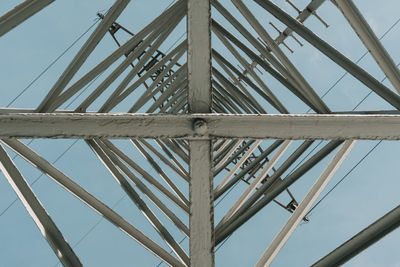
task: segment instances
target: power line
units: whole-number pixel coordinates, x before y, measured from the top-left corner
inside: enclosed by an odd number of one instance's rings
[[[308,216],[312,210],[316,208],[339,184],[355,169],[381,144],[383,140],[381,140],[370,150],[369,150],[367,154],[343,177],[341,179],[335,186],[322,197],[322,199],[317,202],[309,211],[306,216]],[[345,72],[320,98],[324,98],[338,83],[349,73]],[[290,173],[297,169],[297,168],[308,156],[312,154],[312,152],[323,142],[322,140],[294,167]],[[400,21],[400,17],[396,22],[389,27],[389,29],[378,39],[380,40],[386,36]],[[359,107],[372,93],[372,90],[353,108],[353,111]],[[228,240],[232,235],[231,233],[215,250],[215,252],[219,250]],[[357,65],[369,52],[367,50],[356,62]],[[226,196],[233,188],[233,187],[222,197],[221,202]],[[388,77],[385,77],[380,81],[382,82]],[[306,112],[308,113],[312,110],[310,109]],[[161,262],[157,267],[163,263]],[[396,66],[400,66],[400,62],[399,64]],[[238,184],[237,182],[234,187]]]
[[[307,216],[311,215],[311,213],[327,196],[341,183],[361,164],[377,147],[381,144],[383,140],[381,140],[376,144],[374,145],[372,149],[371,149],[346,173],[330,190],[313,206],[306,215]]]
[[[334,189],[348,177],[350,173],[354,171],[373,151],[381,144],[383,140],[380,140],[377,144],[368,151],[360,160],[360,161],[355,164],[339,181],[334,185],[332,189],[331,189],[314,205],[307,214],[306,216],[311,215],[311,211],[315,209],[329,194],[331,194]],[[353,109],[353,111],[361,105],[372,93],[372,91],[371,90]],[[382,82],[383,82],[387,79],[386,75],[381,81]],[[395,66],[400,67],[400,63]]]
[[[87,29],[75,40],[54,60],[50,64],[33,80],[12,100],[9,103],[6,107],[9,107],[20,97],[41,77],[62,57],[81,39],[98,23],[100,19],[96,18],[94,23],[90,25],[88,29]],[[78,140],[75,140],[72,144],[65,149],[52,163],[53,165],[62,158],[72,147],[72,146],[76,144]],[[0,212],[0,217],[3,215],[17,202],[18,198],[15,198],[5,209]],[[34,185],[43,175],[42,172],[30,185],[30,186]],[[81,93],[81,94],[98,78],[101,74],[95,78]],[[27,144],[28,147],[35,140],[31,139]],[[67,105],[67,107],[71,105],[77,98],[77,96],[71,103]],[[14,161],[18,156],[18,154],[13,157]]]
[[[324,98],[349,72],[345,72],[320,98]],[[298,166],[304,162],[307,158],[323,141],[321,140],[317,145],[316,147],[315,147],[291,170],[289,174],[291,174]],[[380,41],[400,22],[400,18],[398,18],[384,33],[379,39]],[[352,110],[353,111],[357,109],[373,92],[374,91],[370,91]],[[357,64],[369,53],[368,50],[355,62]],[[383,82],[387,79],[386,75],[381,81],[382,82]],[[312,110],[310,109],[305,113],[308,113]],[[400,63],[397,64],[397,68],[400,64]]]
[[[40,78],[60,59],[62,57],[85,35],[97,24],[100,19],[98,17],[93,24],[84,32],[72,43],[54,60],[34,79],[15,97],[12,99],[6,107],[9,107],[20,97]]]

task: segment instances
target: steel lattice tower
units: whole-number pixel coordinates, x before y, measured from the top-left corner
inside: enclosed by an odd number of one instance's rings
[[[63,266],[84,266],[15,163],[10,151],[17,154],[170,266],[214,266],[214,249],[266,206],[275,202],[292,215],[258,260],[256,266],[268,266],[272,261],[301,221],[308,221],[307,213],[358,140],[400,140],[400,71],[352,0],[333,0],[388,79],[395,90],[385,85],[322,39],[303,23],[312,15],[328,26],[316,12],[325,1],[313,0],[303,9],[299,9],[290,1],[286,0],[299,14],[293,17],[269,0],[253,0],[259,9],[272,15],[286,28],[281,29],[271,22],[280,35],[274,39],[249,4],[239,0],[230,1],[245,20],[238,21],[220,0],[178,0],[138,33],[133,33],[116,21],[130,1],[116,0],[108,12],[99,15],[99,23],[42,101],[34,109],[20,108],[0,108],[0,168]],[[19,139],[80,139],[89,147],[135,205],[173,253],[169,253],[165,248],[52,164]],[[285,41],[290,37],[301,45],[300,37],[375,93],[395,110],[332,111],[301,72],[301,66],[296,66],[282,49],[291,49]],[[387,214],[321,259],[312,266],[336,266],[345,262],[399,226],[400,222],[400,206]],[[1,37],[55,0],[26,0],[0,18]],[[296,200],[289,187],[335,150],[333,156],[302,200]],[[75,81],[76,74],[108,32],[117,44],[114,51]],[[239,183],[247,185],[219,221],[214,221],[215,202]],[[313,113],[291,114],[287,105],[273,87],[267,83],[272,79]],[[186,40],[173,45],[171,51],[163,51],[162,45],[182,21],[186,21]],[[105,71],[105,78],[71,109],[63,109],[62,105],[78,96]],[[126,144],[135,148],[146,160],[153,171],[146,170],[137,159],[124,150]],[[328,140],[305,161],[296,165],[316,140]],[[186,250],[177,240],[175,232],[183,233],[191,242]],[[228,52],[241,64],[239,69],[225,56]],[[280,194],[287,194],[289,202],[284,204],[277,199]],[[225,24],[210,15],[213,9],[224,19]],[[260,68],[269,77],[267,81],[258,74]],[[122,30],[128,36],[122,42],[118,36]],[[241,35],[232,34],[231,27]]]

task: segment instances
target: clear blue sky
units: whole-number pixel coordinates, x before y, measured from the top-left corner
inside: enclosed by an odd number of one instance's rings
[[[338,246],[356,233],[399,204],[400,142],[383,142],[311,214],[309,223],[300,225],[271,266],[308,266]],[[0,107],[6,106],[80,35],[94,23],[98,11],[104,12],[115,2],[110,0],[97,0],[73,1],[59,0],[54,3],[0,39]],[[158,266],[158,259],[49,179],[43,175],[32,187],[68,241],[86,266]],[[167,249],[156,233],[129,199],[123,197],[124,193],[84,142],[79,140],[55,165],[89,191],[121,214],[141,230]],[[0,216],[0,267],[19,266],[55,266],[58,260],[20,202],[18,201]],[[236,232],[216,253],[216,266],[252,266],[291,214],[272,203]],[[296,51],[292,54],[282,47],[319,95],[323,95],[346,72],[304,41],[305,45],[301,47],[289,38],[287,44]],[[329,0],[317,11],[331,26],[326,29],[314,16],[307,21],[306,25],[352,60],[357,61],[366,50],[341,14]],[[35,108],[89,35],[85,36],[75,45],[21,96],[10,106]],[[347,263],[345,266],[400,266],[398,251],[400,240],[400,231],[397,230]],[[400,3],[394,0],[378,1],[358,0],[354,1],[380,38],[400,17],[398,13]],[[137,32],[163,11],[173,1],[169,0],[133,0],[117,21],[132,31]],[[369,92],[368,88],[347,74],[324,99],[331,110],[352,110]],[[29,145],[38,153],[52,162],[72,144],[74,140],[38,140]],[[377,142],[362,141],[357,143],[356,147],[334,177],[323,194],[345,175]],[[305,113],[307,108],[267,75],[261,76],[292,113]],[[108,34],[102,41],[74,79],[78,78],[106,56],[117,48]],[[296,183],[291,189],[297,200],[301,200],[328,162],[329,157]],[[389,31],[382,41],[396,63],[400,63],[400,22]],[[0,214],[15,200],[16,196],[4,177],[0,173]],[[273,37],[276,33],[267,23],[272,20],[282,30],[282,25],[251,1],[245,1]],[[216,223],[246,186],[241,184],[221,202],[215,210]],[[358,63],[380,81],[385,77],[371,56],[367,55]],[[28,181],[33,183],[41,174],[19,157],[14,160]],[[357,110],[392,109],[372,93]],[[150,172],[155,173],[128,141],[116,141],[118,145]],[[184,20],[162,46],[164,52],[181,36],[185,29]],[[238,64],[215,37],[213,46],[234,64]],[[0,6],[1,15],[22,1],[3,0]],[[233,14],[251,30],[229,1],[221,0]],[[229,29],[233,29],[214,9],[212,16]],[[281,0],[274,1],[293,15],[295,11]],[[296,5],[301,9],[309,2],[304,0],[295,0]],[[174,230],[178,241],[182,239],[182,234]],[[278,198],[284,202],[289,199],[285,195]],[[181,184],[183,191],[187,193],[187,185]],[[384,84],[392,88],[391,84],[385,79]],[[188,243],[186,239],[183,246],[187,249]],[[263,146],[267,146],[270,141],[264,141]],[[181,216],[181,210],[174,209]]]

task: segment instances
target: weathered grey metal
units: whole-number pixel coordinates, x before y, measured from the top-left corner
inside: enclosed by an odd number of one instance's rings
[[[232,146],[230,146],[230,149],[224,153],[222,158],[218,161],[216,161],[214,160],[215,169],[217,169],[221,167],[232,155],[242,143],[243,141],[243,139],[238,139],[240,140],[232,140],[234,141]],[[215,156],[214,157],[215,159]]]
[[[123,164],[119,164],[120,168],[132,181],[139,189],[141,191],[167,216],[185,235],[189,237],[189,230],[188,228],[151,190]],[[132,164],[132,160],[108,140],[104,139],[101,139],[101,142],[105,144],[111,151],[130,166],[135,169],[132,165],[136,166],[137,172],[146,178],[150,175],[142,169],[137,168],[138,167],[136,164]],[[121,161],[117,161],[118,163]],[[149,182],[151,183],[151,179]]]
[[[155,229],[158,233],[185,266],[189,266],[189,258],[182,248],[176,241],[165,227],[154,213],[147,205],[128,181],[117,169],[123,166],[121,162],[100,142],[96,142],[99,140],[87,140],[86,142],[103,163],[105,166],[120,185],[127,195],[135,204],[140,210],[144,216]]]
[[[222,114],[182,114],[178,115],[160,114],[117,114],[66,113],[36,114],[32,113],[22,114],[0,114],[0,137],[53,138],[92,138],[96,137],[119,138],[175,138],[204,140],[214,138],[287,139],[293,140],[300,139],[323,139],[332,140],[353,139],[374,140],[378,139],[391,140],[400,140],[400,115],[347,115],[285,114],[242,115]],[[206,122],[207,128],[204,133],[197,132],[193,127],[193,123],[199,119]],[[181,157],[187,157],[183,153]]]
[[[338,266],[343,264],[368,247],[376,242],[386,235],[400,226],[400,206],[398,206],[392,210],[360,232],[351,238],[346,242],[323,258],[313,265],[313,267],[329,267]]]
[[[311,15],[315,14],[316,10],[326,1],[324,0],[311,0],[311,1],[300,13],[296,18],[296,20],[302,23],[304,23]],[[278,44],[282,43],[287,37],[292,35],[293,31],[291,28],[287,28],[283,31],[279,35],[275,40]]]
[[[271,74],[274,78],[284,85],[286,88],[292,92],[300,99],[317,113],[324,113],[316,107],[304,96],[302,91],[298,87],[297,83],[289,76],[286,77],[282,74],[271,67],[269,63],[262,58],[256,54],[244,44],[237,38],[217,22],[213,20],[212,22],[213,32],[219,32],[222,34],[243,51],[250,58],[266,71]],[[282,65],[279,69],[281,72],[285,73],[287,72]],[[262,48],[258,48],[259,51],[263,51]],[[263,58],[266,56],[262,54]]]
[[[285,190],[330,153],[344,141],[332,141],[320,150],[288,176],[277,186],[270,191],[268,195],[263,196],[264,192],[276,181],[285,169],[289,167],[299,155],[301,155],[303,151],[299,150],[300,153],[292,157],[289,164],[283,165],[257,190],[227,222],[220,227],[220,231],[215,233],[216,235],[216,239],[215,243],[218,244],[226,238],[269,203]],[[308,143],[304,143],[303,148],[307,147]]]
[[[1,142],[3,142],[33,165],[46,174],[55,181],[102,216],[146,248],[170,266],[185,266],[178,260],[172,256],[160,246],[153,241],[124,219],[114,211],[92,195],[44,159],[28,147],[21,142],[15,139],[2,139]]]
[[[312,205],[317,199],[343,162],[354,146],[356,141],[350,140],[345,141],[340,149],[333,158],[319,177],[302,201],[292,214],[287,222],[268,247],[256,264],[255,267],[269,266],[275,257],[293,232],[306,215]]]
[[[366,47],[375,60],[397,91],[400,93],[400,72],[398,68],[389,54],[375,34],[374,32],[357,7],[352,0],[333,0],[332,2],[336,4],[349,22],[352,27]]]
[[[52,112],[63,103],[69,99],[78,92],[86,85],[106,69],[117,60],[124,55],[128,53],[141,42],[144,37],[145,37],[156,29],[166,25],[164,24],[174,16],[183,16],[185,13],[186,7],[182,1],[178,1],[177,3],[172,6],[130,39],[123,45],[117,49],[100,63],[67,89],[57,98],[52,101],[52,108],[46,112]]]
[[[56,99],[71,80],[92,52],[96,47],[97,45],[107,32],[109,28],[122,12],[128,4],[129,4],[130,0],[117,0],[111,8],[105,17],[100,23],[96,29],[82,47],[60,77],[44,99],[41,103],[37,109],[38,112],[46,112],[50,110],[54,99]]]
[[[262,140],[258,140],[252,144],[247,151],[243,154],[235,165],[218,185],[215,189],[215,192],[217,192],[223,188],[228,182],[236,173],[237,171],[249,157],[260,144]]]
[[[153,153],[164,163],[167,165],[173,170],[186,181],[188,182],[189,181],[188,172],[178,163],[177,165],[174,160],[175,165],[163,155],[148,142],[146,140],[142,139],[137,141],[141,143],[145,146]],[[173,161],[171,157],[169,158]]]
[[[278,46],[293,30],[396,108],[400,110],[400,97],[318,37],[301,23],[312,14],[326,24],[314,11],[325,1],[311,0],[303,11],[289,2],[298,12],[297,21],[267,0],[254,0],[289,27],[285,30],[274,40],[241,0],[231,0],[261,38],[256,37],[217,0],[180,0],[68,88],[69,83],[106,32],[120,26],[114,22],[130,0],[117,0],[108,14],[78,53],[37,109],[0,109],[0,138],[4,138],[3,142],[146,248],[170,266],[214,266],[214,248],[284,191],[347,139],[375,139],[400,140],[400,111],[366,111],[333,112],[327,115],[291,114],[263,115],[271,107],[260,104],[266,101],[281,113],[290,113],[285,107],[254,69],[258,65],[303,102],[317,113],[330,113],[330,110],[302,76],[299,67],[294,65]],[[84,138],[172,250],[177,257],[171,255],[164,249],[25,145],[13,138]],[[345,141],[344,145],[301,204],[291,210],[293,216],[257,265],[262,266],[270,262],[328,181],[355,141]],[[400,74],[387,53],[352,2],[337,0],[346,16],[400,93]],[[292,141],[300,139],[326,139],[333,140],[285,178],[281,177],[314,142],[305,140],[276,170],[273,166]],[[245,180],[249,185],[214,230],[214,201],[241,180]],[[75,95],[121,57],[125,57],[113,72],[74,110],[59,110],[60,106]],[[19,23],[51,2],[30,0],[0,18],[0,32],[13,23]],[[161,182],[106,138],[129,138],[153,169],[161,175]],[[137,192],[136,187],[190,240],[190,257]],[[159,60],[152,56],[187,14],[187,38]],[[376,240],[369,232],[366,239],[360,237],[356,244],[352,240],[320,261],[324,264],[333,258],[335,262],[347,259],[358,251]],[[39,203],[4,150],[0,146],[0,161],[10,181],[19,180],[24,187],[19,191],[32,194],[24,204],[28,207]],[[223,54],[212,49],[210,26],[223,45],[245,69],[242,73]],[[211,17],[210,2],[242,36],[237,37]],[[122,80],[97,112],[86,112],[118,78]],[[128,108],[128,113],[109,113],[128,97],[133,93],[141,93]],[[176,174],[189,184],[190,199],[172,178]],[[380,236],[391,230],[398,221],[384,219],[390,224],[375,232]],[[173,211],[178,206],[190,220],[189,228]],[[214,191],[213,179],[225,170],[227,174]],[[152,81],[143,93],[137,89],[150,77]],[[265,147],[260,145],[263,139],[279,139]],[[154,138],[159,147],[154,146],[142,138]],[[157,162],[157,158],[174,172],[169,173]],[[159,196],[166,197],[173,207],[166,206]],[[132,68],[126,77],[120,77],[131,64]],[[178,62],[187,51],[187,62]],[[220,68],[212,67],[211,55]],[[250,49],[243,40],[243,36],[254,47]],[[128,114],[143,110],[146,114]],[[170,72],[174,66],[179,66],[176,71]],[[32,2],[32,9],[24,10]],[[146,182],[136,177],[137,172]],[[213,114],[213,112],[234,114]],[[147,182],[156,189],[148,187]]]
[[[220,230],[220,226],[224,224],[227,220],[231,218],[251,195],[256,189],[262,181],[264,179],[265,179],[269,171],[271,171],[274,166],[277,162],[283,155],[292,142],[293,141],[285,141],[278,150],[258,174],[257,176],[239,197],[226,214],[219,222],[215,229],[216,231]]]
[[[42,234],[53,250],[56,255],[64,266],[75,267],[83,266],[79,259],[63,236],[62,234],[45,209],[37,198],[32,189],[15,165],[10,157],[4,149],[2,145],[0,145],[0,169],[18,196]]]
[[[144,41],[140,45],[141,49],[137,48],[133,51],[132,55],[135,55],[135,58],[142,56],[139,61],[126,76],[123,80],[114,91],[108,98],[98,112],[108,112],[114,107],[127,97],[130,93],[136,89],[137,87],[130,86],[128,89],[124,90],[128,85],[131,81],[139,72],[151,58],[154,53],[165,40],[180,21],[183,17],[184,13],[182,11],[180,17],[178,14],[169,20],[167,26],[161,27],[157,29]],[[130,65],[132,61],[129,59],[128,63],[126,67]],[[115,76],[116,79],[122,72],[117,74]],[[146,48],[148,48],[144,54],[143,53]],[[131,57],[128,55],[127,59]],[[108,86],[106,84],[106,89]]]
[[[214,266],[214,233],[213,210],[214,204],[212,190],[213,186],[212,159],[212,146],[209,140],[202,141],[190,141],[190,204],[190,265],[194,267],[210,266]],[[188,100],[190,113],[207,113],[211,112],[212,101],[211,82],[211,34],[210,27],[211,13],[210,0],[188,0],[187,19],[188,59]],[[201,133],[207,129],[207,125],[201,120],[194,120],[191,126],[194,132]]]
[[[246,61],[226,39],[223,35],[217,32],[216,31],[216,36],[223,42],[225,46],[235,57],[258,84],[262,89],[264,92],[260,94],[264,94],[263,93],[267,96],[268,101],[281,113],[289,113],[285,107],[283,105],[267,86],[257,74],[251,69],[249,65]],[[254,86],[254,88],[259,88],[255,86]],[[249,84],[253,84],[252,82]],[[250,79],[245,79],[248,80]]]
[[[5,34],[20,24],[24,21],[38,12],[53,2],[55,0],[26,0],[2,16],[0,18],[0,36]]]
[[[248,164],[245,168],[236,175],[231,178],[226,184],[214,192],[214,198],[217,199],[224,193],[236,184],[239,180],[244,178],[244,176],[248,174],[255,165],[260,163],[261,161],[262,160],[266,158],[285,141],[281,140],[277,140],[272,144],[255,159]]]
[[[329,109],[319,96],[316,94],[314,90],[287,57],[281,50],[279,47],[266,31],[255,17],[241,1],[242,0],[231,0],[237,8],[263,40],[284,66],[287,70],[289,75],[292,76],[295,81],[299,86],[302,89],[303,93],[309,100],[311,102],[320,109],[322,113],[330,113]]]
[[[269,12],[283,23],[285,24],[319,50],[364,84],[389,103],[395,108],[400,109],[400,96],[395,93],[376,79],[363,69],[354,63],[330,45],[317,36],[310,30],[283,11],[269,0],[253,0]]]
[[[139,150],[142,155],[150,164],[153,168],[160,176],[164,181],[171,189],[175,194],[185,205],[189,207],[190,204],[188,200],[185,196],[162,169],[157,163],[150,155],[142,146],[139,142],[133,139],[131,140],[135,147]]]

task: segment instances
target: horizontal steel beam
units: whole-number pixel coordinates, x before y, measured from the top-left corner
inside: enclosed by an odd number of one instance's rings
[[[400,115],[330,115],[290,114],[242,115],[208,114],[175,115],[163,114],[129,114],[125,113],[101,114],[69,113],[71,114],[50,113],[44,114],[27,113],[23,114],[0,114],[0,138],[7,138],[11,137],[20,138],[93,138],[97,137],[118,138],[178,138],[195,139],[228,138],[273,139],[289,139],[293,140],[316,139],[336,140],[351,139],[375,140],[379,139],[388,140],[400,140]]]
[[[290,114],[242,115],[208,114],[175,115],[161,114],[129,114],[125,113],[99,114],[72,113],[68,114],[52,113],[43,114],[26,113],[22,114],[0,114],[0,137],[33,138],[93,138],[97,137],[118,138],[181,138],[194,139],[227,138],[276,139],[327,139],[331,140],[346,139],[369,139],[400,140],[400,115],[330,115]]]

